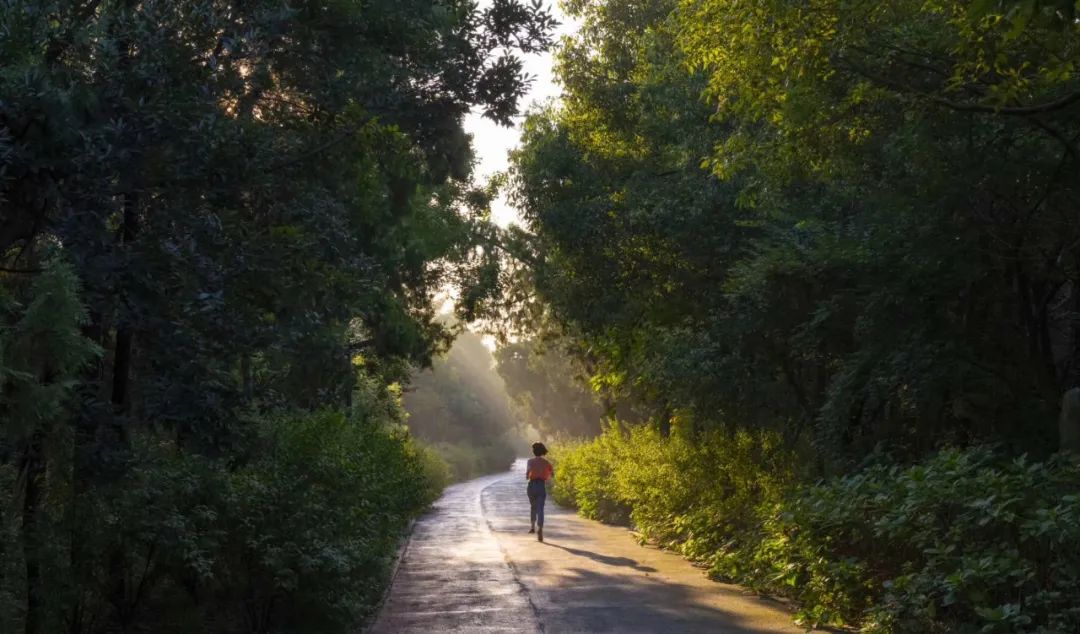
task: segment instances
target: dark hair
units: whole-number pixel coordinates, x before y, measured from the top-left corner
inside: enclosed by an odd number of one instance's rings
[[[532,444],[532,450],[534,455],[539,457],[545,455],[549,452],[548,451],[544,444],[540,442],[536,442]]]

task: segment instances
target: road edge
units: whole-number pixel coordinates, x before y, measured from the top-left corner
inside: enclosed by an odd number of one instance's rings
[[[411,518],[403,531],[393,559],[393,562],[387,576],[387,582],[375,607],[369,616],[360,623],[357,630],[358,634],[363,634],[373,628],[381,616],[402,562],[411,543],[416,522],[416,518]]]

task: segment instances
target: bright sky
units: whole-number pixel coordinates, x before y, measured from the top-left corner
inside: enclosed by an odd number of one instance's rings
[[[520,126],[524,119],[523,115],[515,118],[515,128],[504,128],[485,118],[478,112],[473,112],[466,117],[464,124],[465,131],[472,135],[476,162],[474,177],[479,182],[483,182],[492,175],[508,168],[508,152],[519,144]],[[524,71],[534,78],[531,88],[519,105],[519,111],[525,114],[533,105],[561,95],[561,88],[553,81],[553,54],[547,53],[524,56]],[[500,226],[505,227],[512,223],[520,224],[520,217],[516,209],[510,207],[503,195],[492,203],[492,220]],[[555,42],[562,36],[576,32],[579,23],[568,16],[552,1],[548,6],[560,25],[555,32]],[[441,312],[450,312],[457,295],[454,289],[448,289],[435,297]],[[495,340],[489,335],[483,335],[483,342],[490,349],[495,350]],[[488,6],[491,0],[479,0],[480,7]]]
[[[518,144],[520,135],[520,125],[524,117],[517,117],[515,129],[504,128],[474,112],[466,117],[463,128],[473,136],[477,163],[474,176],[481,182],[497,172],[505,170],[508,166],[508,152]],[[533,104],[542,102],[561,93],[561,89],[554,81],[552,71],[553,57],[550,53],[529,55],[524,58],[524,71],[535,78],[530,91],[522,101],[519,110],[526,113]],[[492,204],[493,221],[501,227],[520,221],[517,211],[509,206],[503,196]],[[550,10],[560,24],[556,31],[555,41],[563,35],[573,33],[577,28],[577,22],[566,16],[558,6],[552,3]],[[480,7],[488,5],[490,0],[481,0]]]

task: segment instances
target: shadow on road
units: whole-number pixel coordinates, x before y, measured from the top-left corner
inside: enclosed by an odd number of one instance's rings
[[[558,548],[574,555],[584,557],[603,564],[612,566],[629,567],[642,572],[656,572],[656,569],[652,567],[638,564],[635,560],[625,557],[618,557],[599,554],[591,551],[561,546],[557,544],[545,541],[544,545],[553,548]]]
[[[487,486],[481,493],[482,512],[489,529],[500,540],[517,579],[526,592],[544,631],[550,634],[589,633],[647,634],[676,631],[680,634],[774,634],[800,632],[783,605],[747,593],[743,588],[708,581],[701,572],[674,554],[636,545],[625,529],[602,525],[579,517],[572,511],[551,503],[547,506],[544,543],[538,543],[526,532],[529,526],[529,509],[522,469],[518,465],[512,474]]]

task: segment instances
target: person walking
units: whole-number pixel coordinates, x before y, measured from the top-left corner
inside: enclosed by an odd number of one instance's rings
[[[553,477],[553,465],[543,457],[549,452],[542,442],[536,442],[531,445],[535,457],[527,460],[526,477],[528,481],[527,492],[530,503],[530,513],[531,527],[529,533],[536,533],[538,541],[543,542],[544,508],[546,493],[546,482]]]

